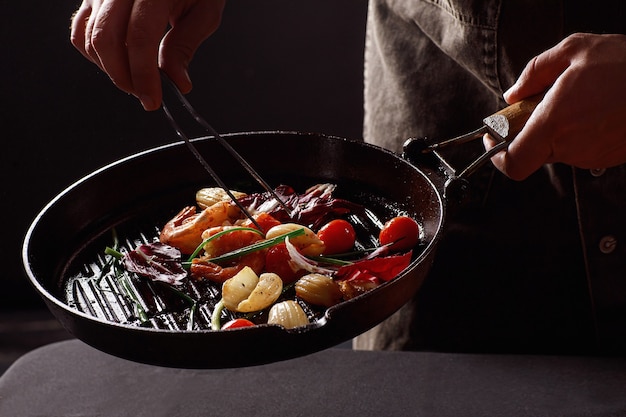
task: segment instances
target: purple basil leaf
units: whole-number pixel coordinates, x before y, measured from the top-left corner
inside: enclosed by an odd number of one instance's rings
[[[349,213],[361,213],[365,209],[361,206],[343,199],[333,198],[332,193],[337,186],[330,184],[319,184],[308,189],[303,195],[299,195],[289,186],[281,185],[276,188],[275,192],[292,212],[293,217],[291,220],[284,209],[276,202],[270,193],[256,193],[248,195],[238,200],[248,208],[263,209],[281,222],[294,221],[301,224],[308,225],[315,230],[331,219]]]
[[[187,271],[183,268],[181,260],[181,252],[177,249],[171,246],[163,244],[159,242],[139,245],[136,249],[127,253],[122,260],[124,266],[127,271],[132,272],[155,281],[160,281],[175,285],[179,285],[183,279],[187,276]]]

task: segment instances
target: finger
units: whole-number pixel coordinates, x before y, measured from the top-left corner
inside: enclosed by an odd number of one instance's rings
[[[219,26],[225,1],[202,2],[196,7],[187,11],[175,20],[171,22],[172,28],[166,35],[161,43],[159,61],[161,67],[175,83],[183,93],[188,93],[191,89],[192,85],[187,71],[189,64],[198,48]]]
[[[95,23],[100,6],[100,2],[95,1],[91,3],[91,13],[87,22],[85,30],[85,52],[91,61],[98,65],[102,69],[100,61],[91,41],[92,37],[93,28]]]
[[[92,29],[91,42],[95,51],[98,56],[101,66],[117,87],[129,93],[133,93],[133,86],[130,74],[126,44],[126,36],[130,14],[132,10],[133,0],[125,0],[121,1],[105,0],[100,7]]]
[[[570,64],[569,55],[563,52],[564,49],[563,42],[533,58],[526,66],[520,75],[515,84],[504,93],[504,97],[507,103],[512,104],[530,96],[542,93],[549,88]]]
[[[159,108],[161,101],[161,84],[158,66],[158,47],[167,27],[169,16],[169,3],[164,1],[137,0],[133,5],[126,40],[128,51],[130,73],[133,87],[133,92],[140,100],[145,110],[151,111]]]
[[[90,4],[86,1],[84,1],[72,17],[71,22],[70,40],[73,46],[86,58],[91,61],[93,61],[86,51],[86,28],[92,12]]]
[[[495,167],[509,177],[515,180],[523,180],[537,170],[544,164],[550,161],[553,152],[551,142],[547,139],[551,137],[550,131],[554,130],[550,126],[544,108],[547,105],[546,98],[538,106],[527,122],[525,126],[515,139],[509,144],[508,148],[494,155],[491,160]],[[482,139],[486,149],[490,149],[497,143],[491,138],[487,136]]]

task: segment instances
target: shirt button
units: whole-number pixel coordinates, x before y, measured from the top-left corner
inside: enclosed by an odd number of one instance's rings
[[[601,239],[599,244],[599,248],[602,253],[607,254],[611,253],[615,250],[617,243],[617,239],[613,236],[608,235],[610,236],[606,236]]]
[[[606,171],[606,169],[604,168],[593,168],[595,169],[590,169],[590,171],[591,175],[595,177],[599,177],[603,175]]]

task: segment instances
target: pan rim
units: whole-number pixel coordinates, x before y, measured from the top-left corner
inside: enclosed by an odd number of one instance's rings
[[[184,145],[184,141],[177,141],[137,152],[114,161],[94,170],[78,179],[62,190],[41,209],[30,224],[24,238],[22,246],[22,263],[30,283],[44,299],[69,314],[76,315],[83,319],[114,328],[122,328],[136,332],[140,332],[164,334],[193,334],[197,335],[220,334],[220,332],[208,329],[180,330],[153,328],[114,322],[90,315],[70,306],[53,294],[41,283],[31,265],[30,258],[30,248],[31,240],[40,222],[56,203],[77,187],[104,172],[152,153],[159,152]],[[423,262],[436,247],[442,232],[445,216],[445,209],[444,198],[433,182],[423,171],[395,153],[384,148],[364,142],[321,133],[278,130],[234,132],[221,135],[225,138],[260,135],[294,135],[326,138],[346,142],[350,142],[391,155],[409,166],[415,171],[436,191],[437,203],[440,213],[437,224],[437,232],[433,237],[421,250],[419,254],[402,273],[392,280],[381,285],[388,286],[405,276]],[[337,311],[352,303],[365,300],[374,295],[371,291],[326,309],[323,315],[309,325],[294,329],[288,329],[275,325],[261,324],[256,327],[263,329],[267,328],[276,329],[286,333],[297,333],[308,332],[324,327]],[[192,139],[192,141],[200,141],[212,139],[211,135]]]

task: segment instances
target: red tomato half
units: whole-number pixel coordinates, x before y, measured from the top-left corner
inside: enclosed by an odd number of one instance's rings
[[[249,327],[254,326],[254,323],[246,319],[240,318],[236,319],[234,319],[224,324],[221,328],[223,330],[238,328]]]
[[[390,249],[394,251],[405,251],[413,248],[419,242],[420,228],[417,222],[411,218],[406,216],[398,216],[386,222],[379,235],[379,241],[381,245],[386,245],[391,244]]]
[[[345,220],[341,219],[335,219],[323,226],[317,233],[319,239],[323,241],[325,245],[324,255],[328,255],[344,253],[351,251],[355,245],[356,234],[352,224]]]
[[[291,258],[286,247],[285,243],[280,243],[269,248],[266,254],[265,265],[265,271],[275,273],[280,277],[284,284],[290,284],[296,281],[299,277],[303,275],[304,271],[294,271],[289,263]]]

